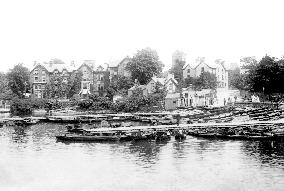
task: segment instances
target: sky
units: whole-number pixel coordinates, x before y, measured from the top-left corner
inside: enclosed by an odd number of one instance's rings
[[[170,68],[172,53],[176,50],[180,50],[186,53],[188,64],[197,57],[216,58],[225,60],[227,64],[233,62],[238,63],[241,57],[254,56],[259,59],[267,54],[279,58],[284,54],[284,30],[283,23],[284,13],[283,8],[284,2],[273,0],[266,1],[256,0],[170,0],[99,0],[23,0],[0,0],[0,71],[6,72],[18,63],[22,63],[31,70],[35,61],[39,62],[48,61],[54,58],[58,58],[68,63],[74,60],[76,64],[81,64],[83,60],[95,60],[97,65],[114,60],[120,60],[127,56],[132,56],[139,50],[149,47],[157,51],[161,61],[165,64],[166,68]]]

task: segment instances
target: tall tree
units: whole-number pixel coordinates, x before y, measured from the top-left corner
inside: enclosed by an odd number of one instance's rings
[[[7,73],[8,85],[12,92],[19,97],[22,98],[24,97],[24,92],[25,94],[27,90],[29,90],[29,72],[28,68],[24,67],[22,63],[15,65],[13,69],[12,69]]]
[[[3,100],[3,99],[6,100],[8,99],[9,100],[13,98],[13,94],[8,85],[8,81],[7,76],[5,73],[1,72],[0,73],[0,99]]]
[[[76,94],[78,94],[81,88],[81,84],[83,73],[80,71],[73,73],[68,81],[68,84],[69,90],[67,94],[67,98],[68,97],[70,98]]]
[[[127,94],[128,89],[132,87],[134,85],[134,81],[129,78],[128,78],[124,76],[120,76],[120,75],[115,78],[113,78],[109,85],[107,89],[107,96],[112,99],[113,97],[116,93],[124,95],[128,95]]]
[[[198,78],[194,79],[193,84],[194,89],[198,90],[205,89],[216,89],[217,87],[217,80],[215,75],[208,72],[202,72]]]
[[[132,76],[131,77],[133,81],[136,79],[143,85],[150,81],[151,78],[155,75],[157,75],[162,72],[163,65],[159,59],[159,57],[156,51],[149,48],[147,48],[138,51],[127,65],[126,69],[131,72]]]
[[[245,90],[247,89],[245,81],[245,76],[246,78],[245,74],[241,74],[240,72],[240,68],[236,68],[234,69],[229,71],[229,77],[228,75],[229,83],[229,87],[234,88],[241,90]]]

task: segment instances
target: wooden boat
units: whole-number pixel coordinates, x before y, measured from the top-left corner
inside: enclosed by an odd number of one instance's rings
[[[60,141],[66,141],[83,142],[91,142],[108,141],[119,141],[121,137],[122,136],[115,134],[117,133],[111,132],[105,132],[89,133],[85,133],[85,132],[82,134],[73,134],[68,133],[64,135],[56,136],[56,139]]]
[[[167,131],[168,132],[164,131],[158,131],[157,133],[156,131],[156,136],[155,137],[156,141],[170,140],[171,138],[170,133]]]
[[[181,140],[186,139],[186,132],[184,130],[180,129],[178,130],[173,130],[172,134],[173,134],[176,140]]]
[[[26,117],[28,118],[24,118],[23,120],[26,125],[32,125],[37,124],[40,120],[36,118],[30,117]]]
[[[222,139],[239,140],[284,140],[284,136],[279,136],[275,135],[271,136],[263,135],[226,135],[214,133],[190,133],[189,135],[198,137],[207,138]]]

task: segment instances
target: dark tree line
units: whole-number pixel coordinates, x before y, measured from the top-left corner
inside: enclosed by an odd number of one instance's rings
[[[284,85],[283,87],[284,79],[284,58],[279,59],[266,55],[259,62],[253,57],[246,57],[240,60],[243,64],[242,69],[245,71],[242,75],[237,69],[231,72],[230,79],[230,85],[236,88],[246,90],[251,92],[255,92],[267,94],[280,93],[284,93]]]

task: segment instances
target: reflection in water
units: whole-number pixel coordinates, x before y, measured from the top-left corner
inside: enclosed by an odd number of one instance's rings
[[[55,136],[66,132],[65,126],[57,124],[38,124],[26,128],[10,127],[4,127],[0,129],[0,190],[22,190],[26,191],[33,190],[84,190],[88,191],[99,190],[164,190],[168,191],[175,190],[185,191],[190,190],[200,190],[204,191],[219,190],[223,191],[232,190],[283,190],[284,182],[284,164],[283,143],[272,142],[226,141],[211,139],[196,138],[189,136],[184,141],[177,141],[173,138],[168,141],[159,142],[149,141],[98,143],[65,143],[56,141]]]
[[[275,165],[284,169],[284,144],[283,142],[271,141],[254,141],[256,142],[248,141],[244,141],[242,147],[241,147],[245,155],[248,155],[253,157],[259,161],[264,164]]]
[[[12,134],[12,141],[16,142],[17,143],[26,143],[28,142],[28,138],[27,131],[29,130],[28,127],[16,126],[12,126],[8,127],[11,128],[15,131]]]

